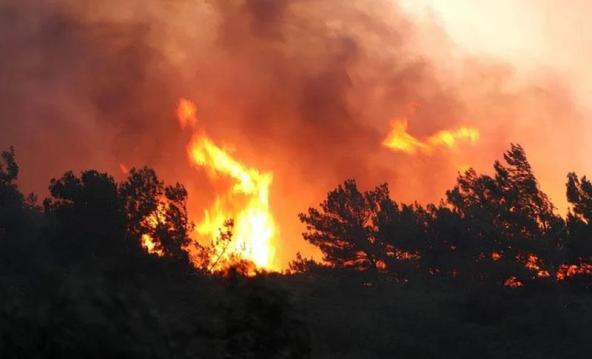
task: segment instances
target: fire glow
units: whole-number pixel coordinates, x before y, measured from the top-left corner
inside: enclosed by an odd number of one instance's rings
[[[210,179],[214,182],[220,175],[233,180],[233,184],[225,193],[218,193],[213,205],[205,211],[202,221],[196,225],[196,230],[201,240],[210,241],[214,247],[211,260],[216,264],[212,270],[221,270],[237,259],[251,262],[259,269],[272,270],[275,251],[272,241],[277,235],[278,229],[269,205],[269,192],[273,179],[273,172],[262,172],[257,169],[248,167],[233,157],[224,149],[216,145],[212,139],[207,136],[203,130],[197,129],[196,107],[190,100],[181,99],[178,106],[177,113],[179,123],[182,129],[188,127],[194,130],[193,136],[188,146],[188,156],[191,163],[197,167],[206,169]],[[223,230],[228,220],[233,220],[232,236],[229,242],[219,240]]]
[[[153,254],[160,256],[164,256],[164,251],[162,245],[159,241],[155,241],[153,237],[148,233],[144,233],[141,237],[141,245],[148,253]],[[160,205],[154,212],[144,219],[144,224],[153,229],[157,228],[160,223],[164,223],[166,220],[164,207],[163,209]]]
[[[427,154],[432,154],[438,148],[455,148],[459,142],[464,141],[474,145],[480,138],[480,133],[476,128],[468,127],[460,127],[455,130],[442,130],[430,136],[426,140],[421,140],[412,135],[408,131],[408,124],[406,120],[393,120],[391,123],[391,129],[387,136],[383,142],[383,146],[395,151],[403,152],[409,154],[413,154],[420,152]]]

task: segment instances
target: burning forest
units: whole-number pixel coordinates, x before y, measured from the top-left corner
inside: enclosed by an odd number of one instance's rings
[[[462,0],[440,2],[433,0],[248,0],[0,1],[0,186],[0,358],[393,358],[485,357],[588,358],[592,349],[586,332],[592,324],[592,190],[589,140],[592,84],[587,61],[592,50],[586,34],[592,7],[585,2],[563,3],[501,0],[492,4]]]

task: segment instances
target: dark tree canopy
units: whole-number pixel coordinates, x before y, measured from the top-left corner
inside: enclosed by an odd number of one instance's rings
[[[259,273],[239,258],[234,266],[221,273],[211,274],[223,249],[234,238],[231,218],[221,230],[217,249],[204,248],[191,241],[192,225],[186,209],[187,191],[181,184],[165,185],[151,168],[131,169],[127,178],[119,182],[106,173],[90,170],[76,174],[69,172],[50,182],[49,195],[40,207],[33,196],[23,196],[17,185],[19,170],[13,149],[3,152],[0,161],[0,358],[52,357],[57,358],[298,358],[321,357],[475,357],[497,358],[520,357],[587,357],[591,349],[587,330],[592,323],[589,307],[592,285],[592,182],[569,173],[566,192],[571,208],[565,220],[554,213],[554,207],[540,188],[522,147],[513,145],[489,175],[470,170],[458,176],[456,184],[439,204],[400,204],[390,198],[387,184],[362,192],[351,179],[331,191],[318,208],[311,208],[299,217],[306,226],[305,240],[320,248],[324,256],[322,264],[299,254],[290,265],[291,273]],[[188,250],[204,256],[200,263],[189,257]]]
[[[125,239],[126,230],[123,203],[118,194],[116,182],[109,175],[95,171],[84,171],[79,178],[71,172],[66,173],[62,178],[52,180],[49,188],[51,196],[44,201],[44,210],[51,223],[48,229],[52,245],[65,263],[85,263],[96,260],[100,262],[104,260],[121,260],[129,254],[126,250]]]
[[[375,268],[378,261],[383,259],[384,243],[379,240],[379,216],[384,211],[389,211],[392,204],[388,196],[388,188],[385,184],[371,191],[359,192],[355,180],[348,180],[329,193],[327,198],[321,205],[321,211],[311,207],[307,213],[300,214],[300,220],[307,225],[307,232],[303,234],[304,239],[317,246],[322,250],[325,260],[336,266],[351,266],[369,268]]]
[[[119,186],[119,191],[123,201],[127,218],[127,229],[132,241],[139,242],[143,235],[149,235],[155,242],[155,250],[163,253],[164,256],[184,262],[189,261],[186,248],[190,243],[189,235],[193,229],[192,224],[188,219],[186,206],[187,192],[183,185],[177,184],[170,186],[166,186],[158,179],[154,170],[147,168],[138,170],[132,169],[129,174],[128,179]]]
[[[14,221],[18,220],[24,205],[24,200],[23,196],[18,190],[16,183],[18,175],[19,169],[16,163],[14,149],[10,147],[9,151],[1,152],[0,172],[0,237],[11,237],[11,232],[16,229]]]
[[[486,175],[478,175],[473,169],[459,176],[456,186],[447,193],[447,201],[453,211],[463,219],[465,228],[469,231],[468,237],[478,245],[472,247],[478,250],[471,254],[474,260],[489,261],[492,256],[506,268],[502,276],[512,275],[524,280],[537,274],[525,272],[520,264],[526,265],[532,255],[536,257],[537,266],[551,271],[558,259],[554,254],[553,248],[557,248],[564,225],[563,220],[553,212],[553,207],[548,198],[540,189],[522,147],[513,144],[510,150],[504,154],[505,163],[495,162],[494,167],[495,173],[493,177]]]
[[[577,263],[579,262],[592,263],[592,184],[586,177],[580,178],[574,173],[568,174],[567,193],[567,197],[568,201],[571,205],[571,210],[568,214],[567,219],[567,226],[569,235],[566,245],[567,256],[570,261]]]
[[[140,247],[143,235],[148,235],[154,243],[154,251],[160,253],[165,257],[190,265],[186,248],[190,242],[189,236],[192,226],[187,216],[186,203],[187,192],[182,185],[165,186],[157,177],[152,169],[144,168],[139,170],[132,169],[127,179],[119,185],[107,174],[94,171],[84,171],[79,178],[70,171],[59,179],[52,180],[49,188],[51,196],[44,201],[44,211],[52,223],[51,230],[52,243],[66,262],[80,262],[80,257],[84,257],[86,261],[95,259],[101,262],[112,261],[129,262],[129,258],[137,258],[145,255],[145,249]],[[72,223],[79,224],[72,227]]]
[[[31,271],[33,267],[44,260],[38,253],[43,245],[38,239],[40,227],[43,221],[38,214],[35,202],[36,198],[32,194],[26,197],[20,192],[16,183],[20,171],[15,158],[15,150],[11,148],[1,153],[0,160],[0,273],[25,273]]]
[[[365,192],[359,191],[354,180],[349,180],[329,193],[319,209],[311,208],[299,217],[307,227],[304,238],[321,249],[325,262],[334,267],[353,267],[361,270],[378,268],[401,275],[408,279],[421,273],[429,278],[484,282],[502,285],[509,280],[522,283],[550,278],[565,260],[564,247],[566,241],[574,246],[583,246],[584,241],[567,240],[566,222],[554,212],[554,208],[547,196],[540,188],[522,146],[513,145],[504,155],[504,162],[495,161],[493,175],[479,174],[472,168],[459,176],[455,187],[446,193],[446,201],[436,205],[431,204],[427,206],[398,204],[390,199],[387,185],[382,185],[373,190]],[[587,229],[588,217],[586,200],[592,198],[592,187],[586,179],[580,181],[571,174],[568,189],[575,210],[569,217],[571,231],[581,233]]]
[[[212,276],[190,264],[187,249],[191,227],[186,208],[187,190],[180,184],[166,186],[151,168],[132,169],[127,179],[118,184],[110,175],[92,170],[84,171],[79,175],[69,172],[50,182],[49,196],[40,207],[22,195],[16,185],[18,170],[13,149],[2,153],[0,164],[0,358],[201,358],[258,357],[307,358],[309,351],[307,332],[300,319],[296,317],[286,294],[264,280],[225,279]],[[151,254],[142,245],[143,235],[150,235],[159,254]]]

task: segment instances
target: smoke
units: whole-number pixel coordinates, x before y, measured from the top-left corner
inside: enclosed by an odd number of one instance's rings
[[[197,102],[199,120],[212,138],[234,150],[234,155],[251,166],[275,172],[271,198],[281,226],[280,263],[285,264],[297,250],[310,252],[301,239],[296,214],[321,200],[326,192],[345,179],[355,177],[364,188],[389,181],[395,200],[437,201],[453,183],[458,170],[469,165],[486,171],[512,141],[524,144],[550,193],[562,195],[565,172],[578,168],[578,147],[584,140],[578,129],[584,121],[565,82],[551,74],[539,78],[518,79],[512,65],[477,56],[459,58],[450,39],[436,22],[415,19],[391,0],[253,0],[187,1],[142,0],[87,2],[73,1],[0,0],[0,45],[4,54],[0,59],[0,146],[15,145],[22,168],[21,187],[43,193],[48,179],[70,169],[96,168],[118,174],[120,166],[152,166],[168,181],[182,181],[190,190],[191,210],[197,218],[212,200],[214,190],[204,174],[192,169],[186,158],[187,135],[180,131],[174,119],[177,100],[183,96]],[[445,129],[472,126],[482,131],[478,144],[416,157],[393,152],[381,146],[393,118],[407,119],[410,132],[421,138]]]

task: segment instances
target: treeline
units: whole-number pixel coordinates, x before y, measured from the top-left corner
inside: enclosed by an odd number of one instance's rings
[[[225,278],[208,274],[209,248],[198,246],[188,248],[191,225],[186,212],[186,190],[179,184],[166,186],[150,168],[131,170],[126,180],[118,183],[107,174],[91,170],[82,172],[80,176],[68,172],[58,179],[51,179],[48,198],[39,203],[34,195],[24,196],[16,185],[19,169],[12,149],[2,153],[0,164],[0,358],[216,358],[306,358],[310,351],[307,332],[284,291],[269,283],[270,277],[245,278],[230,270]],[[144,244],[148,237],[154,246],[149,250]]]
[[[565,219],[556,214],[554,206],[540,188],[522,147],[514,144],[505,154],[503,162],[495,162],[493,175],[478,174],[472,169],[460,174],[454,187],[446,193],[445,200],[440,203],[423,206],[416,204],[399,204],[390,198],[388,186],[384,184],[365,192],[358,190],[355,180],[348,180],[329,193],[326,200],[317,208],[311,208],[299,218],[308,226],[303,238],[321,249],[325,264],[320,264],[300,256],[290,266],[296,272],[327,268],[345,268],[390,274],[404,282],[412,280],[432,280],[515,287],[530,284],[570,279],[586,283],[592,273],[592,184],[586,177],[580,178],[574,173],[568,174],[566,192],[571,209]]]
[[[40,201],[33,195],[24,195],[17,186],[19,169],[13,149],[3,152],[0,162],[0,358],[105,358],[335,358],[383,357],[529,358],[586,357],[592,348],[588,336],[592,315],[589,310],[592,251],[590,243],[592,212],[592,182],[569,173],[566,191],[571,208],[565,219],[557,215],[547,196],[540,189],[522,148],[513,145],[490,177],[470,170],[461,175],[442,203],[427,206],[394,203],[385,184],[364,193],[351,179],[330,192],[319,208],[312,208],[299,216],[307,227],[304,239],[319,247],[324,255],[322,264],[300,256],[292,263],[290,273],[261,273],[254,277],[242,276],[249,264],[238,262],[222,275],[209,272],[217,262],[215,249],[193,243],[189,236],[193,228],[186,211],[187,192],[181,184],[165,185],[150,168],[132,169],[125,180],[117,182],[110,175],[91,170],[77,175],[71,172],[50,181],[48,198]],[[232,240],[232,221],[218,239],[223,243]]]

